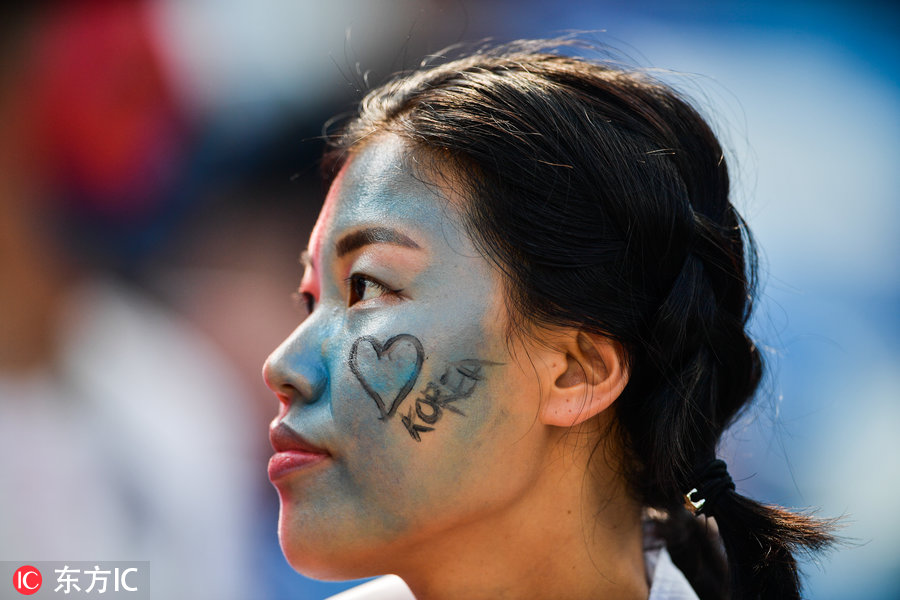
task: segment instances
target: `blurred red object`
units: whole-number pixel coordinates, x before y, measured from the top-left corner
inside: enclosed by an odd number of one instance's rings
[[[58,3],[43,16],[34,35],[34,52],[30,80],[43,166],[49,179],[62,189],[58,197],[76,209],[118,219],[134,219],[153,211],[174,179],[183,156],[185,127],[163,65],[161,48],[153,33],[148,2],[108,0]]]

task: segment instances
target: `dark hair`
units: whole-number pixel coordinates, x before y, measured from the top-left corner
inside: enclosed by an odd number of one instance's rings
[[[715,459],[718,440],[753,396],[763,371],[759,353],[746,331],[755,279],[755,252],[749,230],[729,200],[729,176],[721,147],[705,120],[673,90],[638,71],[572,58],[545,49],[559,44],[533,40],[495,48],[403,75],[366,95],[358,113],[331,142],[325,170],[333,174],[349,151],[379,133],[395,133],[409,142],[417,155],[432,157],[464,187],[463,215],[472,238],[507,278],[514,326],[539,325],[570,326],[618,340],[626,353],[631,377],[616,405],[616,430],[626,451],[625,476],[637,500],[668,515],[659,525],[674,560],[703,598],[800,598],[800,586],[795,551],[821,549],[832,542],[827,523],[752,501],[728,488],[711,509],[728,560],[725,566],[717,542],[707,533],[705,520],[688,512],[683,503],[696,469]]]

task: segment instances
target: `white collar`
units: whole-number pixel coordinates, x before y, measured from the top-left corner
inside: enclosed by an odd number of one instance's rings
[[[676,567],[666,549],[662,544],[654,548],[645,550],[644,556],[649,582],[651,586],[648,600],[699,600],[683,573]]]

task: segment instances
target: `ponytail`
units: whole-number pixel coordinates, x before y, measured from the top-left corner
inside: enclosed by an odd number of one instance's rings
[[[796,554],[820,551],[832,543],[832,537],[828,532],[833,523],[823,522],[806,515],[797,514],[778,507],[760,504],[737,493],[723,460],[714,460],[697,471],[698,487],[686,494],[687,505],[693,508],[697,515],[705,514],[715,518],[730,570],[731,600],[780,599],[800,599],[800,582]]]
[[[795,555],[820,551],[833,543],[833,537],[829,532],[833,524],[777,507],[764,505],[730,491],[719,503],[714,514],[727,556],[731,575],[732,600],[779,598],[788,599],[801,598],[799,572]]]

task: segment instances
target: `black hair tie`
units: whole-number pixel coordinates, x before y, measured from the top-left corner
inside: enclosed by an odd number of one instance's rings
[[[726,463],[719,459],[714,459],[695,470],[692,480],[696,482],[696,486],[685,495],[685,503],[687,508],[696,514],[712,514],[719,499],[726,490],[735,490],[735,485],[728,472]]]

